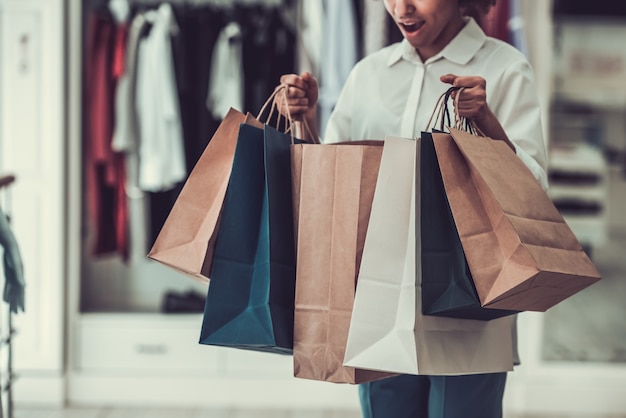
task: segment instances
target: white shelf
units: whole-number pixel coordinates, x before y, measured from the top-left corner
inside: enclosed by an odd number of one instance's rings
[[[606,208],[608,207],[608,166],[600,149],[584,143],[575,143],[568,146],[555,146],[551,151],[550,156],[549,169],[551,173],[558,173],[563,180],[551,180],[548,194],[557,206],[559,202],[580,203],[581,207],[590,206],[590,213],[585,214],[583,209],[578,215],[563,210],[563,217],[578,239],[583,245],[594,246],[604,245],[608,238],[608,216]],[[581,125],[578,129],[583,129],[585,125]],[[580,182],[576,182],[577,177]]]
[[[83,372],[103,372],[108,375],[122,375],[134,372],[141,376],[170,376],[175,375],[192,377],[239,378],[292,380],[292,356],[204,345],[199,343],[199,338],[202,319],[202,315],[110,313],[80,314],[75,321],[75,352],[77,356],[75,370]]]
[[[603,186],[585,186],[565,185],[554,182],[550,184],[550,187],[548,193],[552,200],[557,201],[566,199],[577,200],[583,203],[598,203],[604,206],[607,200],[607,189]]]
[[[181,315],[130,313],[91,313],[78,315],[75,320],[75,365],[69,376],[68,396],[73,402],[81,404],[152,405],[248,407],[298,408],[319,407],[322,398],[325,408],[358,410],[358,396],[355,386],[297,379],[293,377],[292,356],[212,346],[200,345],[198,339],[202,319],[202,315]]]

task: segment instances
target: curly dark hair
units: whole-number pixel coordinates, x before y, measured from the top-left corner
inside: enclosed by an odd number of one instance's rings
[[[487,13],[492,6],[496,4],[496,0],[458,0],[459,7],[468,14],[481,13]]]

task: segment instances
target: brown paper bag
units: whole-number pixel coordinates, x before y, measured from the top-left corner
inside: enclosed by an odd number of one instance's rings
[[[340,383],[359,383],[379,379],[391,375],[342,366],[355,292],[355,287],[383,146],[381,141],[323,145],[301,144],[292,146],[292,165],[294,192],[294,214],[297,224],[297,253],[294,340],[294,373],[295,377]]]
[[[148,257],[201,282],[208,282],[219,222],[220,214],[231,172],[240,124],[245,123],[261,128],[264,126],[250,115],[245,115],[231,108],[218,128],[187,179],[150,252]]]
[[[550,199],[530,171],[504,142],[477,136],[451,128],[451,134],[433,134],[434,141],[449,202],[482,305],[491,308],[515,310],[544,311],[600,279],[599,273]]]

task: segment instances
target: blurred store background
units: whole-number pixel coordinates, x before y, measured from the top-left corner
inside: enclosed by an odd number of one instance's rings
[[[206,287],[148,260],[145,256],[186,176],[230,105],[256,114],[283,73],[311,70],[320,77],[322,124],[355,60],[397,39],[380,1],[362,0],[109,0],[0,0],[0,176],[14,175],[16,180],[0,190],[2,208],[11,215],[11,226],[20,245],[25,271],[26,310],[10,316],[3,305],[1,334],[7,337],[10,325],[17,331],[0,346],[2,405],[6,417],[165,417],[359,417],[356,387],[293,379],[290,357],[197,345]],[[550,196],[601,272],[603,280],[546,312],[520,314],[520,347],[523,364],[509,375],[505,403],[506,418],[626,417],[626,169],[626,3],[609,0],[498,0],[499,9],[483,19],[484,29],[524,50],[535,70],[550,152]],[[154,29],[165,13],[171,61],[148,60],[154,80],[143,81],[144,105],[167,113],[166,95],[179,99],[177,136],[184,142],[183,175],[144,187],[134,182],[119,196],[120,176],[94,196],[89,170],[100,156],[115,170],[123,154],[131,180],[137,148],[122,141],[98,155],[84,138],[98,136],[110,141],[116,133],[112,115],[122,120],[111,91],[124,71],[124,46],[134,32],[144,39],[150,34],[133,30],[134,16],[147,11]],[[235,76],[246,86],[231,82]]]

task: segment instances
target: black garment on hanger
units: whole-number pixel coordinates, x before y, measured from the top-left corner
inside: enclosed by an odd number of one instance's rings
[[[192,170],[219,125],[220,121],[213,118],[206,106],[210,72],[212,67],[212,56],[215,45],[221,31],[225,25],[224,12],[212,7],[189,7],[178,7],[174,9],[179,28],[179,33],[172,41],[176,75],[181,112],[181,118],[185,143],[186,160],[188,172]]]
[[[255,114],[259,112],[265,102],[279,83],[281,75],[295,72],[295,49],[296,41],[294,32],[282,19],[279,7],[258,6],[243,6],[237,14],[240,18],[239,22],[243,31],[243,39],[242,50],[245,85],[244,102],[246,110]]]
[[[364,39],[365,35],[364,30],[365,8],[363,2],[366,1],[371,1],[369,0],[352,0],[353,5],[356,19],[356,29],[357,49],[357,60],[361,60],[364,56],[364,52],[365,48],[364,43]]]

